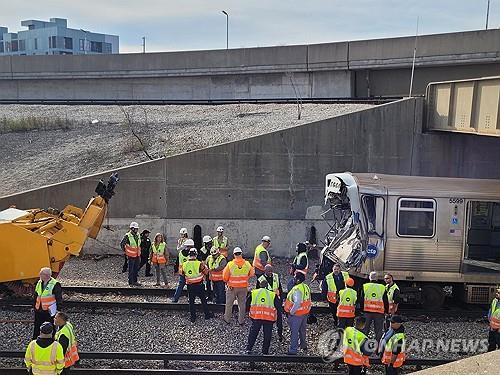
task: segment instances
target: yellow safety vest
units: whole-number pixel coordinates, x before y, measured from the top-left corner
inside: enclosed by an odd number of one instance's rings
[[[492,301],[490,311],[490,327],[495,330],[500,330],[500,303],[498,299],[496,298],[495,297]]]
[[[207,263],[209,270],[209,279],[213,281],[222,281],[223,279],[223,270],[215,271],[215,269],[219,267],[221,262],[221,261],[226,258],[221,254],[219,254],[216,259],[213,255],[209,255],[207,259]]]
[[[392,364],[392,367],[397,368],[402,366],[405,360],[405,352],[404,354],[405,346],[405,333],[397,333],[390,337],[390,338],[385,345],[382,359],[382,363],[386,365]],[[400,340],[402,340],[402,345],[400,353],[395,357],[397,358],[392,362],[392,358],[393,352],[392,354],[393,346]]]
[[[223,238],[221,242],[219,242],[218,237],[219,236],[215,236],[212,240],[213,247],[220,248],[218,249],[223,249],[227,248],[228,240],[229,239],[225,236],[223,236]]]
[[[268,282],[268,287],[267,285],[266,289],[272,291],[278,295],[279,297],[279,288],[280,284],[279,280],[279,276],[277,273],[273,273],[272,276],[272,284],[269,284]],[[265,274],[259,277],[258,280],[260,283],[265,280],[267,281]]]
[[[227,283],[228,287],[239,288],[248,287],[249,274],[251,270],[251,264],[246,260],[240,269],[233,260],[228,263],[227,267],[229,267],[229,279]]]
[[[157,264],[166,264],[165,249],[166,251],[166,243],[164,242],[159,243],[157,248],[154,242],[151,244],[152,252],[152,263]]]
[[[51,277],[46,286],[42,291],[42,280],[39,280],[36,285],[35,290],[37,297],[35,305],[35,310],[41,310],[48,311],[50,306],[56,303],[56,299],[53,293],[53,289],[57,282],[57,280]]]
[[[254,259],[253,262],[253,266],[257,269],[261,271],[264,271],[264,266],[261,261],[260,258],[260,253],[262,252],[266,252],[267,258],[267,264],[271,264],[271,260],[268,252],[266,248],[261,244],[259,244],[255,249]]]
[[[308,268],[308,257],[306,252],[302,252],[295,256],[293,263],[294,265],[298,265],[300,264],[303,257],[307,258],[306,259],[306,268],[302,270],[298,269],[295,270],[295,272],[299,272],[304,274],[305,275],[307,274]]]
[[[393,296],[396,289],[399,290],[399,288],[397,284],[395,283],[394,282],[390,288],[387,284],[386,287],[386,291],[389,304],[389,312],[390,314],[394,314],[396,311],[396,305],[394,302]]]
[[[385,312],[383,300],[383,296],[385,292],[385,286],[381,284],[369,282],[363,285],[364,297],[364,312],[372,312],[384,314]]]
[[[183,271],[186,279],[186,283],[188,284],[192,284],[199,283],[203,281],[203,275],[200,271],[201,262],[198,260],[192,260],[190,259],[183,264]]]
[[[66,324],[57,331],[55,335],[55,341],[59,341],[60,336],[64,335],[68,338],[69,344],[67,349],[64,354],[65,358],[65,367],[70,367],[79,360],[79,357],[77,347],[77,343],[72,324],[70,322],[66,322]]]
[[[369,366],[369,360],[367,356],[363,355],[361,348],[361,344],[367,337],[364,333],[360,331],[353,327],[346,327],[344,331],[343,339],[344,353],[344,363],[346,363],[355,366]]]
[[[138,238],[136,242],[135,236],[130,232],[127,232],[128,241],[129,243],[125,245],[125,252],[127,256],[132,257],[139,257],[141,254],[141,250],[140,246],[141,242],[140,236],[137,236]]]
[[[332,272],[325,277],[325,282],[326,280],[328,290],[327,295],[327,300],[332,303],[336,303],[337,301],[337,288],[334,280],[334,276],[333,272]],[[349,273],[345,271],[341,271],[344,282],[344,284],[349,277]]]
[[[309,313],[311,309],[311,292],[309,286],[303,283],[299,283],[301,284],[296,285],[288,292],[284,307],[285,312],[289,313],[294,304],[293,297],[297,289],[301,295],[301,301],[302,301],[300,306],[297,310],[294,315],[299,316],[305,315]]]
[[[357,300],[357,292],[353,289],[348,287],[339,291],[339,302],[337,308],[337,317],[342,318],[353,318],[355,315],[355,304]]]
[[[32,340],[28,346],[25,353],[25,363],[28,369],[31,369],[33,375],[57,375],[64,369],[65,361],[62,346],[56,341],[47,347],[43,348],[36,344],[36,340]]]
[[[252,290],[251,297],[251,304],[249,314],[250,318],[260,320],[273,321],[277,321],[277,313],[276,309],[274,305],[275,293],[264,288],[260,288]]]

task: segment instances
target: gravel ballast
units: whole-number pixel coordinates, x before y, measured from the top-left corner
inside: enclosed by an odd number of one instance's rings
[[[297,106],[292,104],[236,104],[211,106],[186,105],[152,106],[74,106],[44,105],[0,105],[0,164],[1,196],[39,187],[148,160],[131,131],[131,126],[146,145],[146,149],[153,158],[172,155],[259,135],[373,107],[365,104],[303,104],[301,120],[297,120]]]

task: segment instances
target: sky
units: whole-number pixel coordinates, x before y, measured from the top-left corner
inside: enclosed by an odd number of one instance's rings
[[[418,17],[419,23],[419,34],[428,34],[485,29],[487,0],[257,0],[98,0],[0,0],[0,26],[8,27],[10,32],[22,31],[21,20],[30,19],[47,20],[52,17],[68,18],[68,27],[110,34],[120,35],[120,53],[138,53],[142,51],[142,36],[146,37],[146,52],[186,50],[221,49],[226,47],[226,17],[221,10],[225,10],[229,15],[229,48],[265,46],[277,46],[392,37],[415,35]],[[489,28],[500,28],[500,0],[491,0],[489,20]]]

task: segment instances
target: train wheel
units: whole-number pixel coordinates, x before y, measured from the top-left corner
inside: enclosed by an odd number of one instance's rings
[[[435,310],[440,309],[443,305],[445,299],[445,295],[443,289],[438,285],[432,284],[422,286],[422,300],[424,308],[431,310]]]

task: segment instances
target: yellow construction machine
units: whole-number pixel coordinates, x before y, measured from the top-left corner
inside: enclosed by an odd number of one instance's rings
[[[109,200],[114,194],[114,189],[119,179],[115,172],[110,177],[106,185],[101,179],[95,190],[97,196],[91,198],[85,210],[71,205],[66,206],[61,212],[53,208],[43,209],[31,209],[23,210],[13,207],[0,211],[0,255],[1,259],[0,276],[0,283],[17,294],[23,290],[22,284],[32,284],[39,276],[39,272],[42,267],[50,267],[55,275],[60,272],[66,260],[72,255],[78,256],[88,236],[96,239],[106,214]]]

